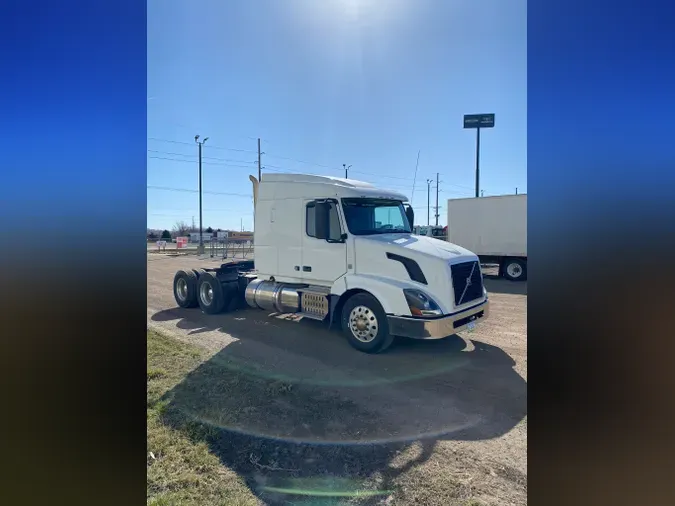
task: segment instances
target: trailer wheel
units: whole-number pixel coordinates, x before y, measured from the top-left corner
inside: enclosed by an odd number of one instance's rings
[[[509,258],[504,262],[503,271],[503,276],[507,279],[511,281],[523,281],[527,279],[527,266],[526,262],[520,259],[516,258]]]
[[[379,353],[384,351],[392,344],[394,337],[389,333],[387,317],[378,300],[370,294],[364,293],[358,293],[349,298],[343,306],[341,316],[342,328],[351,346],[360,351],[368,353]]]
[[[207,314],[216,314],[223,311],[225,301],[222,287],[220,282],[212,272],[205,272],[200,275],[197,286],[197,297],[199,305],[202,311]]]
[[[189,270],[190,271],[179,270],[175,275],[173,285],[174,297],[179,307],[188,308],[196,307],[198,305],[196,289],[197,291],[197,276],[193,271]]]

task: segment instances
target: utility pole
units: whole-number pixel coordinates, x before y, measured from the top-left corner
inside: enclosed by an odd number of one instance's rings
[[[258,180],[260,183],[261,179],[261,139],[259,138],[257,139],[258,153]]]
[[[198,254],[204,254],[203,234],[202,229],[203,225],[202,202],[202,146],[208,139],[208,137],[204,138],[204,140],[200,142],[199,140],[199,135],[195,135],[195,141],[199,147],[199,245]]]
[[[438,201],[439,187],[439,173],[437,173],[436,184],[436,208],[435,221],[435,225],[438,226],[438,221],[439,215],[438,211],[439,211]]]
[[[345,171],[345,179],[348,179],[348,173],[349,167],[350,169],[352,165],[347,165],[343,163],[343,167]]]
[[[427,216],[427,226],[431,225],[430,224],[430,186],[433,181],[434,180],[428,179],[425,181],[427,182],[428,190],[428,197]]]
[[[518,195],[518,187],[516,187],[516,191],[515,194]]]
[[[478,197],[479,195],[479,168],[480,146],[480,127],[476,128],[477,133],[476,154],[476,164],[475,187],[475,196]]]

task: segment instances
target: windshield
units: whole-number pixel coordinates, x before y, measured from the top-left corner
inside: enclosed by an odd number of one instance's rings
[[[346,198],[341,200],[349,232],[355,235],[367,235],[400,232],[410,233],[411,231],[403,205],[401,201],[385,199],[353,198]]]

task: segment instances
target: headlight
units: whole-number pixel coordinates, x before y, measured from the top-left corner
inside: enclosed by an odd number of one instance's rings
[[[483,293],[484,297],[487,297],[488,295],[488,293],[485,287],[483,287]]]
[[[421,291],[414,289],[405,289],[404,293],[412,315],[415,316],[439,316],[443,314],[441,310],[434,300]]]

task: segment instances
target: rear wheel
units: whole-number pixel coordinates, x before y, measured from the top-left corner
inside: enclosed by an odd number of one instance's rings
[[[527,266],[526,262],[520,259],[516,258],[512,258],[505,260],[503,267],[503,274],[505,278],[511,281],[523,281],[527,279]]]
[[[179,270],[175,275],[173,285],[174,297],[179,307],[188,308],[196,307],[198,304],[196,291],[197,289],[197,277],[193,271],[189,271]]]
[[[202,311],[207,314],[216,314],[223,311],[225,303],[224,293],[220,282],[215,275],[209,272],[204,272],[199,277],[197,293],[197,297],[199,305]]]
[[[377,299],[370,294],[360,293],[348,299],[343,306],[341,318],[342,322],[342,328],[350,344],[357,350],[368,353],[380,353],[387,349],[393,342],[393,336],[389,334],[387,318],[385,313]]]

